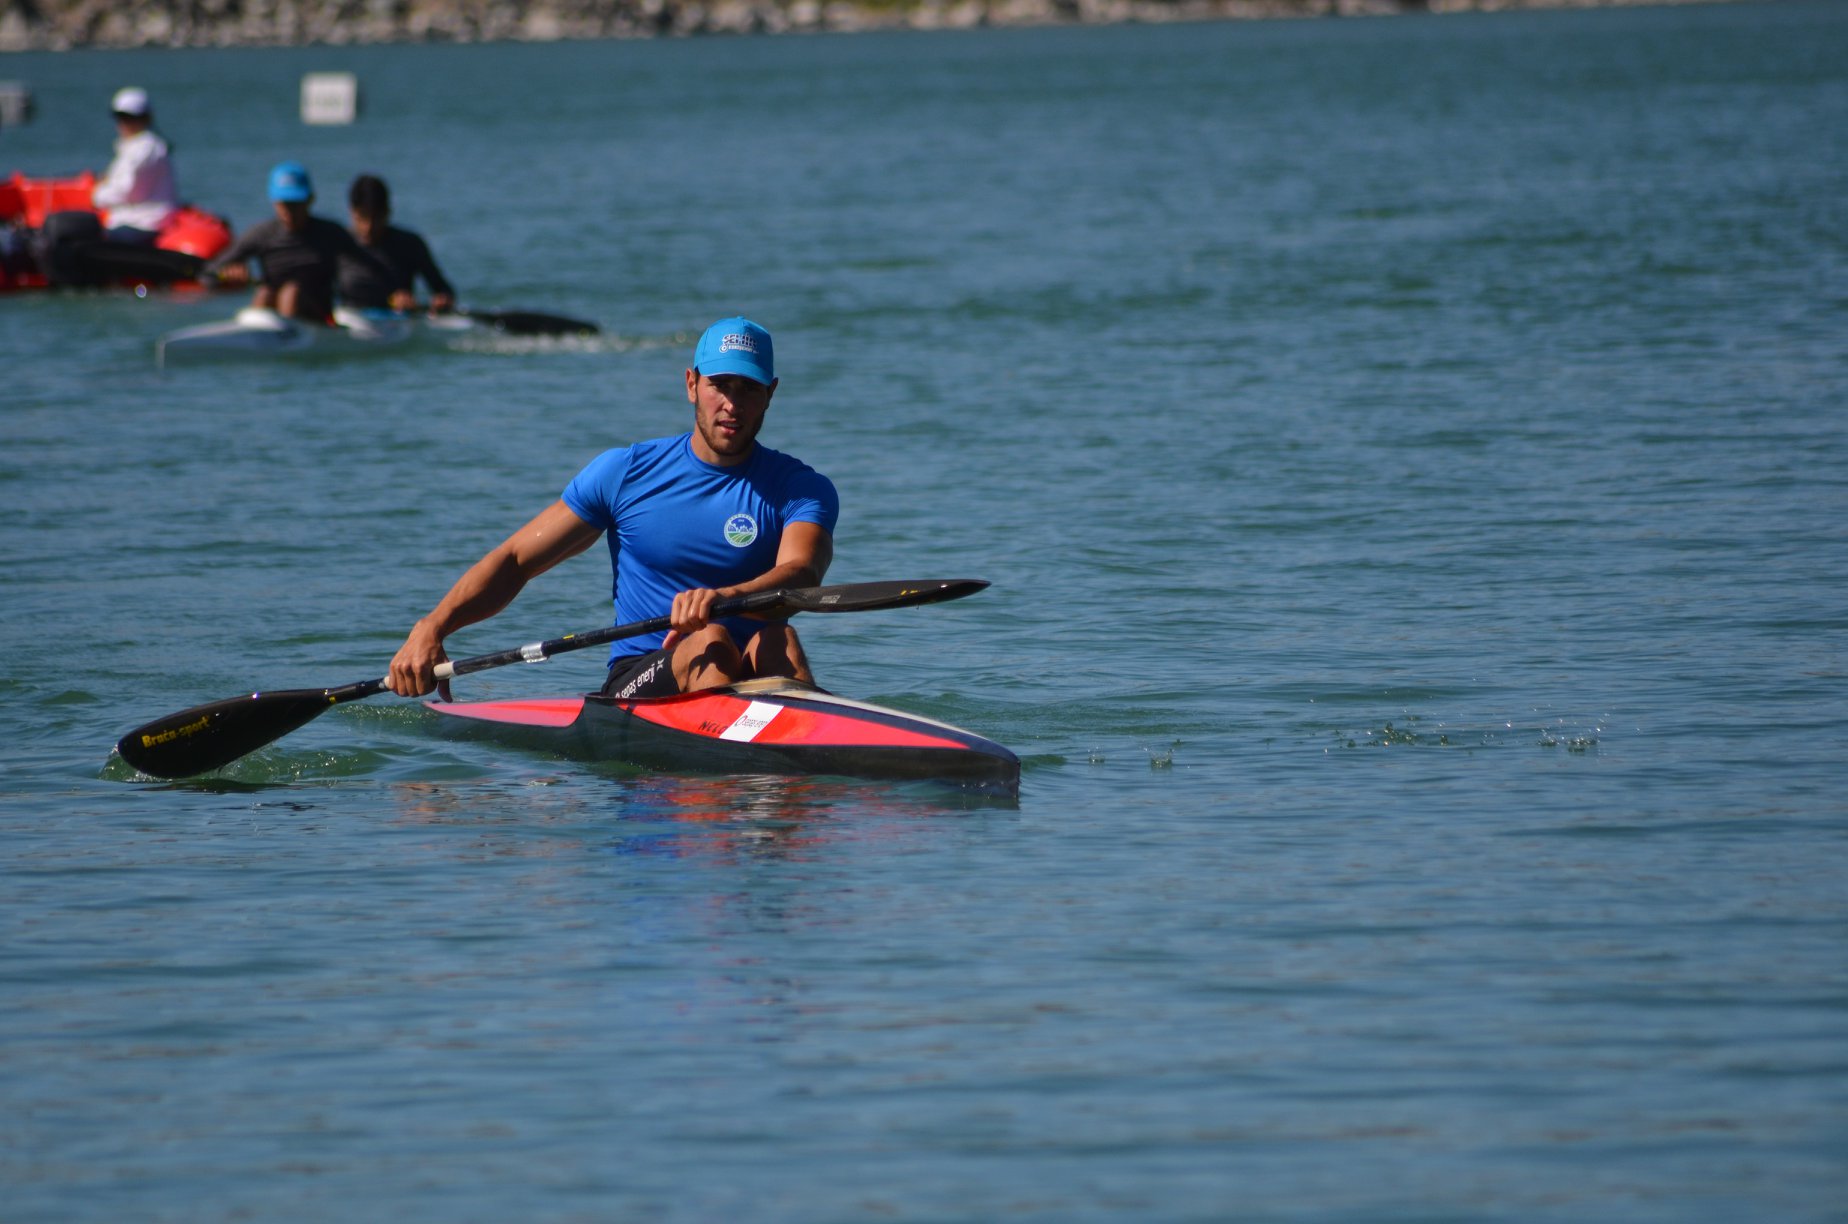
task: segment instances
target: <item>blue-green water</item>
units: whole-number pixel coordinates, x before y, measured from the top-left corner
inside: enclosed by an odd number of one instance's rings
[[[594,317],[598,343],[432,348],[346,363],[153,370],[154,337],[232,306],[114,296],[0,299],[0,1174],[7,1220],[1839,1220],[1848,1195],[1848,424],[1848,6],[1791,4],[1370,21],[621,44],[12,56],[0,68],[38,95],[39,120],[0,135],[0,173],[100,167],[113,88],[149,86],[191,197],[252,224],[271,161],[306,160],[333,214],[355,172],[382,172],[469,302]],[[833,581],[972,574],[995,587],[962,604],[804,623],[823,684],[985,731],[1027,760],[1019,803],[966,802],[924,787],[632,776],[440,739],[411,702],[346,705],[206,784],[133,781],[108,745],[145,718],[255,687],[320,686],[377,676],[414,617],[601,448],[685,427],[678,380],[699,327],[740,310],[775,330],[783,381],[765,438],[830,472],[845,498]],[[451,644],[478,654],[606,622],[607,564],[593,550]],[[583,655],[469,679],[459,696],[553,694],[592,686],[598,664]],[[298,124],[300,75],[356,71],[366,109],[350,129]]]

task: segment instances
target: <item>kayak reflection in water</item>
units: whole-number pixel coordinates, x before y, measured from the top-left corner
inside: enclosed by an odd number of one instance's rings
[[[282,162],[270,172],[268,194],[276,215],[249,229],[205,268],[207,273],[230,285],[250,284],[249,262],[258,263],[260,283],[251,304],[297,320],[327,324],[331,319],[338,266],[341,259],[352,259],[368,267],[374,275],[389,281],[391,274],[338,223],[310,214],[315,191],[308,170],[298,162]]]
[[[662,696],[711,688],[759,677],[790,677],[812,685],[814,679],[796,633],[786,622],[742,617],[712,619],[717,600],[760,591],[819,585],[832,560],[832,534],[840,508],[833,482],[797,459],[756,443],[776,385],[772,340],[765,328],[737,316],[714,323],[700,338],[685,378],[686,395],[695,412],[692,431],[605,451],[578,473],[555,502],[469,569],[428,615],[418,621],[390,664],[389,687],[402,696],[419,696],[437,687],[433,670],[447,658],[442,642],[457,629],[485,620],[509,605],[528,581],[608,535],[618,624],[669,616],[670,631],[616,641],[603,694],[621,698]]]
[[[429,306],[432,313],[443,313],[454,307],[454,291],[436,263],[427,243],[418,233],[392,225],[389,190],[382,179],[367,173],[356,178],[348,191],[351,231],[361,248],[374,258],[370,264],[343,256],[338,261],[338,291],[342,303],[364,309],[386,308],[403,311],[416,308],[415,283],[420,277],[429,290]],[[375,270],[382,265],[390,275],[381,278]]]

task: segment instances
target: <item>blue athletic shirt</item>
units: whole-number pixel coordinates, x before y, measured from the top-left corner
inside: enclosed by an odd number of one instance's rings
[[[583,521],[606,532],[612,563],[615,624],[631,623],[669,614],[673,596],[686,589],[726,587],[758,576],[774,568],[783,528],[794,522],[813,522],[832,534],[839,514],[838,494],[830,480],[798,460],[759,444],[745,463],[731,468],[707,464],[692,453],[691,432],[608,450],[590,462],[567,486],[561,498]],[[660,648],[666,632],[614,642],[610,662]],[[764,623],[744,617],[720,620],[741,648]]]

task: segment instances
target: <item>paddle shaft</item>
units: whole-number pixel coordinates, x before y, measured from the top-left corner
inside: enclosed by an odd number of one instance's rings
[[[714,603],[710,614],[713,619],[759,612],[817,613],[882,610],[950,600],[975,593],[988,585],[985,580],[962,579],[915,582],[875,582],[812,588],[781,588],[731,597]],[[541,663],[556,655],[624,639],[662,631],[671,627],[670,616],[659,616],[636,622],[579,633],[437,665],[436,677],[448,678],[515,663]]]
[[[439,679],[446,679],[516,663],[542,663],[557,655],[629,637],[659,632],[671,626],[670,617],[662,616],[638,622],[570,635],[460,660],[446,661],[436,666],[434,674]],[[389,678],[377,678],[324,690],[327,704],[332,705],[376,695],[389,689]],[[766,605],[749,605],[747,601],[782,594],[774,591],[723,601],[713,606],[714,617],[738,614]]]

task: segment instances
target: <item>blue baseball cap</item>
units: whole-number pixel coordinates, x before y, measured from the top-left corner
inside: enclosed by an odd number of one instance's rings
[[[301,163],[289,161],[278,164],[270,171],[268,193],[271,200],[277,202],[306,202],[314,195],[312,182],[308,171]]]
[[[745,318],[733,317],[714,322],[702,335],[696,347],[693,366],[704,377],[728,374],[743,376],[766,386],[775,382],[773,343],[767,330]]]

